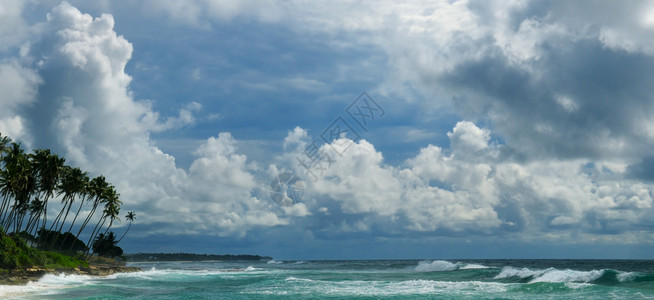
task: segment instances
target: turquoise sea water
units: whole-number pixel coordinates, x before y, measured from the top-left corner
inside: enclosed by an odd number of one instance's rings
[[[142,268],[143,272],[120,274],[103,277],[91,277],[75,275],[47,275],[37,282],[32,282],[25,286],[0,286],[0,298],[5,299],[275,299],[637,299],[654,298],[654,261],[614,260],[385,260],[360,261],[288,261],[235,262],[179,262],[135,263],[129,264]]]

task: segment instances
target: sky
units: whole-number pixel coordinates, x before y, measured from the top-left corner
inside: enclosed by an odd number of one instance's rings
[[[646,1],[278,1],[258,0],[38,1],[0,0],[0,132],[30,149],[48,148],[93,176],[104,175],[120,192],[124,212],[136,211],[135,222],[121,245],[126,252],[173,252],[257,254],[286,259],[519,258],[654,258],[654,84],[654,3]],[[289,173],[302,191],[289,206],[278,205],[271,196],[275,179]],[[120,235],[129,225],[124,219],[112,228]]]

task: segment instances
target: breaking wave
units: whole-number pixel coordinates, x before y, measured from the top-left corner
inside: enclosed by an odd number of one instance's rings
[[[419,262],[417,266],[413,269],[417,272],[427,272],[450,271],[470,269],[485,269],[489,267],[478,264],[458,262],[454,263],[442,260],[435,260],[431,262],[425,261]]]
[[[654,281],[654,276],[650,274],[646,274],[635,272],[626,272],[609,269],[583,271],[567,269],[562,270],[554,268],[540,269],[535,270],[527,268],[504,267],[502,270],[494,279],[517,279],[518,282],[533,283],[543,282],[554,283],[582,283],[605,284],[615,284],[631,282],[635,282]]]

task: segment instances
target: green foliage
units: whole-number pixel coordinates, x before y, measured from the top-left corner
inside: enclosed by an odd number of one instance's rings
[[[46,251],[48,252],[44,252],[46,256],[46,262],[44,265],[48,268],[75,268],[81,266],[88,267],[88,263],[83,260],[58,253],[54,252]]]
[[[26,253],[24,252],[20,252],[16,258],[17,264],[21,266],[30,266],[35,265],[31,262],[33,262],[32,258]]]
[[[22,238],[15,236],[8,236],[2,235],[0,238],[0,269],[7,270],[11,270],[21,268],[29,268],[35,266],[43,266],[50,268],[60,269],[65,268],[69,269],[81,266],[88,267],[88,264],[83,260],[65,255],[56,252],[44,251],[29,247]]]
[[[20,252],[14,240],[10,237],[6,236],[2,236],[0,239],[0,268],[7,269],[14,269],[19,265],[16,259],[16,255]]]
[[[123,251],[120,247],[116,246],[115,236],[113,232],[109,232],[109,234],[99,234],[92,244],[93,249],[93,253],[98,253],[99,256],[111,257],[115,257],[123,255]]]
[[[39,235],[38,239],[42,244],[47,245],[53,249],[66,250],[74,252],[80,251],[84,252],[88,250],[88,247],[80,240],[72,234],[68,232],[62,234],[56,231],[42,229],[39,231]],[[53,244],[48,244],[49,241],[57,241]]]

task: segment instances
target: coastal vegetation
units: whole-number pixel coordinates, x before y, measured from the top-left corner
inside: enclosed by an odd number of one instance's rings
[[[7,270],[26,268],[31,268],[34,266],[41,266],[45,268],[56,269],[67,269],[79,267],[89,267],[83,256],[73,257],[61,254],[57,252],[49,251],[44,251],[28,246],[24,239],[11,237],[4,234],[4,232],[0,232],[0,269]]]
[[[119,192],[101,175],[91,179],[88,173],[77,167],[66,165],[63,157],[53,153],[48,149],[36,149],[29,153],[18,143],[0,133],[0,268],[6,270],[36,266],[73,268],[86,265],[86,260],[94,253],[103,256],[120,256],[124,252],[116,244],[126,235],[135,216],[134,212],[129,212],[126,217],[130,225],[120,239],[116,241],[116,234],[109,229],[118,221],[122,203]],[[53,202],[59,202],[60,210],[55,210]],[[81,239],[83,235],[87,242]]]

